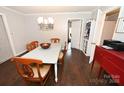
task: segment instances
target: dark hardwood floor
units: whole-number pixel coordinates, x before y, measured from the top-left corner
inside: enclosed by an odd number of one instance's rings
[[[88,63],[88,58],[83,54],[84,53],[80,51],[75,49],[71,49],[73,50],[68,50],[65,56],[64,63],[65,64],[58,64],[58,79],[59,79],[57,83],[55,83],[54,78],[54,67],[52,66],[51,74],[49,79],[47,81],[46,85],[49,86],[78,86],[87,85],[85,86],[90,85],[109,85],[109,84],[102,82],[100,82],[96,79],[95,74],[91,74],[90,69],[90,65]],[[22,86],[29,85],[33,86],[36,85],[41,85],[38,83],[31,83],[27,82],[27,83],[19,76],[16,70],[15,65],[14,63],[10,62],[10,60],[9,60],[1,64],[0,65],[0,85],[3,86]],[[101,80],[103,81],[103,79]]]

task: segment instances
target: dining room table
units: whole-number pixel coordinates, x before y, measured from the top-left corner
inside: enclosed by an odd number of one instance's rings
[[[20,57],[25,58],[30,58],[40,60],[45,64],[54,64],[55,79],[56,83],[58,81],[57,70],[57,65],[59,54],[61,50],[61,45],[62,44],[58,43],[57,44],[51,43],[51,45],[48,49],[44,49],[40,47],[42,46],[37,47],[37,48],[27,53]]]

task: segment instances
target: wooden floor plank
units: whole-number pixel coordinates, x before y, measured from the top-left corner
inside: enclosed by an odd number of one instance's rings
[[[84,53],[76,49],[71,49],[69,50],[68,50],[65,56],[64,63],[65,64],[58,64],[58,83],[55,83],[54,78],[54,67],[52,66],[51,74],[49,79],[48,80],[46,84],[48,86],[74,86],[91,85],[105,85],[107,84],[102,84],[96,83],[96,81],[93,82],[91,81],[96,79],[92,76],[91,77],[90,69],[90,65],[88,63],[88,58],[83,54]],[[33,86],[38,85],[38,86],[41,84],[37,83],[28,83],[24,82],[24,81],[18,74],[15,67],[14,63],[10,62],[10,60],[8,60],[8,61],[1,64],[0,65],[0,85],[3,86],[25,86],[29,85]]]

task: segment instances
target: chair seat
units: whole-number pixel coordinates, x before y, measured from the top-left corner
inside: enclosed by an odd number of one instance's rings
[[[52,65],[41,65],[40,68],[40,72],[43,79],[47,74],[50,69],[50,66]],[[38,77],[37,67],[36,66],[32,66],[32,69],[34,73],[34,78],[38,78],[39,76]]]
[[[59,59],[62,59],[64,55],[64,53],[62,52],[60,52],[59,57]]]

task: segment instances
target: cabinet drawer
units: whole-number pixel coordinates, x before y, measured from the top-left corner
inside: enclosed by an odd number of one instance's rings
[[[107,71],[105,72],[108,72],[111,76],[113,79],[114,80],[121,85],[124,85],[124,71],[119,68],[119,67],[114,64],[112,64],[114,63],[109,60],[105,58],[104,59],[104,60],[101,66],[102,66],[103,69]]]
[[[116,65],[119,69],[123,70],[124,66],[124,60],[120,58],[117,57],[119,56],[113,55],[111,53],[103,51],[102,54],[104,58],[112,62],[112,64]]]
[[[110,61],[114,64],[119,67],[119,69],[123,70],[124,69],[124,60],[122,58],[119,58],[117,54],[116,55],[115,54],[112,54],[112,51],[111,50],[108,51],[108,50],[98,47],[96,48],[96,52],[95,52],[96,54],[95,55],[97,58],[96,59],[98,58],[99,60],[104,60],[104,58],[109,60]],[[104,58],[103,58],[104,57]]]

